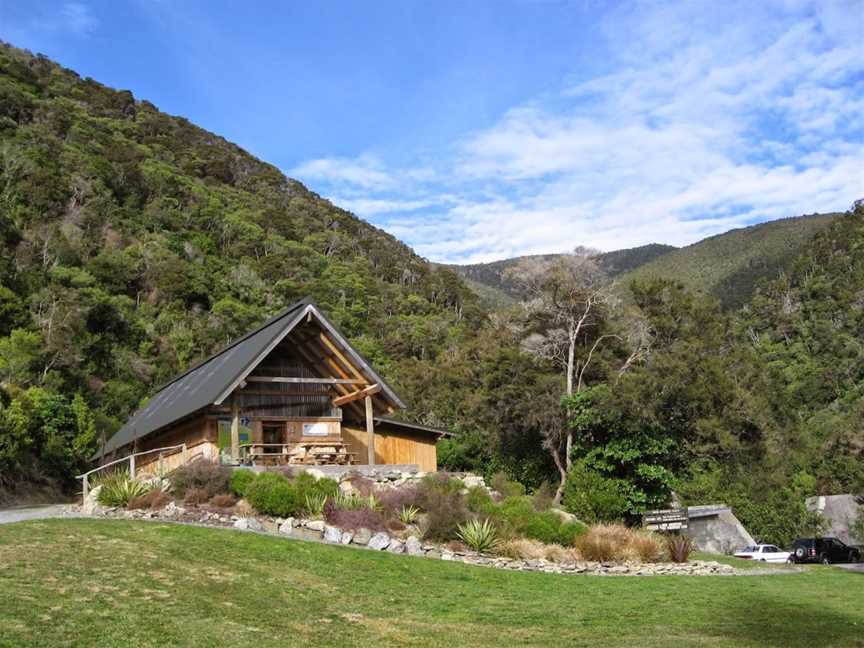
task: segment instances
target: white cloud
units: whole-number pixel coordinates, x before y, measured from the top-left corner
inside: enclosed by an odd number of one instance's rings
[[[437,261],[477,262],[521,254],[563,251],[580,244],[611,250],[659,241],[679,245],[752,222],[812,212],[843,210],[864,192],[864,58],[859,29],[864,9],[857,0],[850,2],[699,3],[629,4],[607,17],[605,28],[615,56],[606,75],[563,83],[561,96],[537,98],[509,110],[495,123],[454,143],[444,143],[434,172],[418,178],[389,168],[379,159],[313,161],[302,166],[303,178],[323,180],[360,212]],[[434,200],[437,192],[456,196],[445,202]]]

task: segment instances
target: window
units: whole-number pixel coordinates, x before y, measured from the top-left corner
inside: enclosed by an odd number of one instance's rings
[[[329,432],[329,425],[325,422],[317,422],[315,423],[303,423],[302,430],[302,434],[305,436],[327,436]]]

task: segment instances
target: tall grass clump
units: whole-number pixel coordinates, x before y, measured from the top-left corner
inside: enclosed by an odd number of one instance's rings
[[[170,478],[174,494],[179,497],[185,497],[187,490],[199,489],[207,493],[208,499],[218,494],[230,492],[231,468],[219,464],[204,458],[199,458],[192,462],[179,467],[171,473]]]

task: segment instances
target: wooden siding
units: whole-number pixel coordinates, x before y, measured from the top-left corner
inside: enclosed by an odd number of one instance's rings
[[[376,428],[375,435],[375,456],[376,464],[417,464],[421,470],[429,472],[437,471],[437,461],[436,438],[430,435],[415,435],[384,429]],[[355,453],[359,464],[367,465],[367,430],[356,427],[343,426],[343,437],[351,452]]]

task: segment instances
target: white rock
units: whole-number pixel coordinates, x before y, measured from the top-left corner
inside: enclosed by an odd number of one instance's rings
[[[353,538],[353,534],[349,531],[345,531],[343,532],[342,533],[341,540],[341,544],[345,545],[350,544]]]
[[[307,521],[304,526],[309,529],[316,531],[320,531],[323,532],[325,528],[325,522],[322,520],[314,520],[310,521]]]
[[[292,517],[290,517],[285,520],[279,525],[279,533],[287,535],[291,535],[295,523],[295,519]]]
[[[353,535],[353,543],[360,545],[367,545],[372,537],[372,534],[370,530],[365,528],[361,528],[356,531]]]
[[[237,529],[244,530],[248,530],[249,527],[248,523],[248,519],[244,518],[239,518],[234,522],[233,527]]]
[[[417,537],[412,535],[413,536],[409,536],[405,543],[405,548],[406,552],[410,555],[417,556],[423,555],[424,553],[421,542]]]
[[[452,561],[454,558],[454,553],[448,550],[444,550],[441,554],[441,560],[448,561]]]
[[[329,525],[325,525],[323,530],[324,532],[324,540],[328,542],[335,543],[341,543],[342,534],[341,529]]]
[[[390,545],[391,541],[389,536],[386,533],[380,532],[372,536],[368,543],[368,548],[375,550],[381,550],[385,549]]]
[[[305,468],[304,471],[305,473],[313,476],[317,481],[327,476],[323,471],[313,468]]]
[[[259,531],[263,530],[263,526],[257,519],[253,518],[239,518],[234,524],[234,528],[240,529],[242,530]]]
[[[387,552],[394,553],[403,553],[404,545],[400,540],[393,538],[390,543],[386,550]]]

